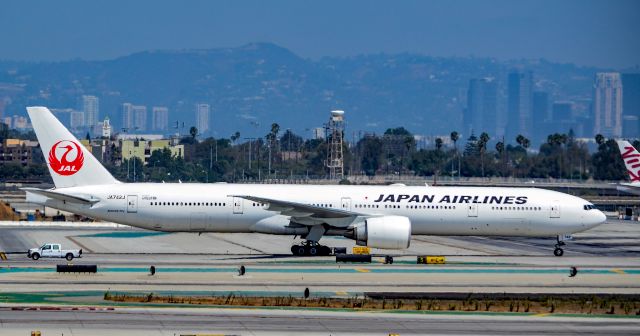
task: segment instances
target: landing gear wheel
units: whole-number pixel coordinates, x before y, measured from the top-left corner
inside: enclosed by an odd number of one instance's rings
[[[306,251],[307,252],[304,246],[297,246],[296,248],[297,254],[295,255],[302,256],[306,255]]]
[[[312,242],[308,241],[298,245],[294,245],[291,247],[291,251],[294,256],[328,256],[332,254],[332,249],[326,246],[318,244],[317,242]]]
[[[562,256],[564,252],[562,248],[558,247],[556,247],[554,251],[554,255],[558,257]]]

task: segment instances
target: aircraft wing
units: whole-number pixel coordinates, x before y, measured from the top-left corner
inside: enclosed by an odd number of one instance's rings
[[[372,214],[366,214],[334,208],[328,208],[300,203],[262,197],[247,195],[228,195],[231,197],[238,197],[267,205],[266,210],[278,212],[283,215],[291,216],[294,221],[304,224],[311,225],[317,224],[316,221],[323,220],[337,226],[344,226],[339,224],[340,222],[349,223],[358,217],[370,217]]]
[[[79,196],[72,195],[66,194],[61,193],[50,190],[38,189],[39,188],[24,187],[26,188],[21,188],[21,190],[54,199],[66,202],[79,204],[86,205],[92,205],[100,201],[99,199],[94,199],[86,198]]]

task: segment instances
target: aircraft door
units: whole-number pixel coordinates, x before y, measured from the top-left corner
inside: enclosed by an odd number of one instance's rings
[[[127,198],[127,213],[137,213],[138,205],[138,196],[136,195],[128,195]]]
[[[341,200],[341,202],[342,210],[349,211],[351,211],[351,198],[347,197],[343,197]]]
[[[468,217],[478,217],[478,213],[477,204],[468,204],[467,207],[468,213]]]
[[[550,207],[550,218],[560,218],[560,210],[559,201],[553,201],[553,202]]]
[[[243,212],[243,198],[233,197],[233,214],[242,214]]]

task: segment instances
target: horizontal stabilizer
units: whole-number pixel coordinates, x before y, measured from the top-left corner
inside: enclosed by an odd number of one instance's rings
[[[70,203],[75,203],[85,205],[92,205],[100,201],[99,199],[91,198],[86,198],[78,196],[65,194],[57,192],[51,190],[47,190],[27,187],[28,188],[21,188],[21,190],[54,199]]]

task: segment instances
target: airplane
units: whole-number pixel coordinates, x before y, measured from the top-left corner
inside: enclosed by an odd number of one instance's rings
[[[53,189],[24,188],[28,201],[96,219],[164,232],[228,232],[259,233],[301,236],[305,241],[290,248],[293,255],[329,255],[332,249],[319,243],[322,236],[341,236],[355,240],[357,245],[385,249],[408,249],[412,235],[558,237],[553,254],[562,257],[565,238],[572,233],[588,230],[606,221],[605,215],[589,202],[574,196],[554,191],[534,188],[463,187],[393,185],[385,186],[233,184],[225,183],[123,183],[114,178],[100,163],[55,117],[46,107],[28,107],[27,110],[55,185]]]
[[[637,149],[635,149],[629,141],[623,140],[618,140],[617,143],[628,173],[630,178],[630,183],[620,183],[616,186],[617,190],[636,195],[640,195],[640,154]]]

